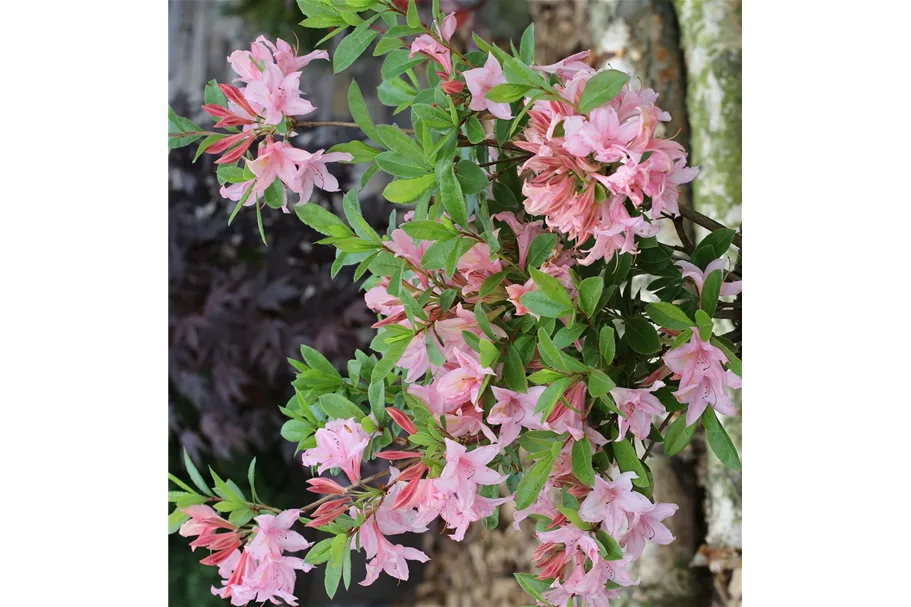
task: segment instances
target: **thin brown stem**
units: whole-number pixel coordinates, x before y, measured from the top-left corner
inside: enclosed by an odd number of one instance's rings
[[[312,503],[300,508],[300,512],[306,512],[317,508],[321,505],[327,502],[341,497],[347,494],[354,489],[361,486],[366,486],[366,483],[382,478],[388,475],[391,472],[387,469],[363,479],[344,488],[344,493],[341,495],[335,494],[326,496]],[[410,459],[403,461],[407,462],[414,462]]]
[[[711,231],[723,229],[727,229],[727,227],[720,223],[700,213],[691,207],[680,204],[679,207],[680,214],[685,218]],[[739,232],[734,234],[733,244],[742,250],[742,236]]]
[[[644,463],[650,454],[656,442],[655,439],[651,440],[644,453],[640,460]],[[675,412],[670,412],[666,417],[657,431],[661,432],[665,429]]]

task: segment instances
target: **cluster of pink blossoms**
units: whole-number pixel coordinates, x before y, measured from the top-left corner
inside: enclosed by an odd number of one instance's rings
[[[218,84],[227,99],[227,106],[208,104],[201,107],[217,120],[215,127],[243,127],[240,132],[225,137],[207,148],[207,153],[220,153],[231,149],[215,162],[228,165],[240,160],[259,135],[266,135],[256,151],[256,158],[247,163],[255,178],[221,187],[220,194],[229,200],[238,201],[246,197],[244,206],[249,206],[262,199],[266,190],[279,178],[282,184],[283,211],[287,212],[287,189],[299,195],[298,205],[308,201],[315,187],[332,192],[339,191],[338,181],[326,168],[326,163],[352,160],[351,154],[341,152],[327,153],[321,149],[313,153],[293,147],[288,140],[275,142],[276,125],[286,125],[286,118],[311,114],[316,108],[300,95],[301,69],[316,59],[329,59],[328,52],[319,50],[300,57],[288,43],[280,39],[273,43],[261,36],[252,43],[250,51],[236,50],[227,59],[238,76],[235,81],[245,85],[240,88],[226,84]]]
[[[664,213],[678,215],[678,185],[692,181],[699,169],[686,167],[686,152],[679,143],[655,136],[658,122],[670,120],[670,115],[655,105],[657,95],[651,88],[635,91],[626,85],[617,97],[581,116],[572,105],[580,102],[586,84],[597,72],[582,61],[589,53],[585,51],[548,66],[538,67],[540,71],[558,74],[566,83],[554,87],[566,101],[536,101],[528,113],[529,121],[522,141],[516,141],[517,146],[533,154],[522,167],[534,174],[523,186],[525,209],[532,214],[545,216],[548,226],[566,235],[580,246],[592,236],[595,243],[578,262],[586,266],[600,259],[610,259],[615,252],[637,253],[634,236],[649,237],[660,230],[643,215],[631,215],[624,203],[628,199],[636,209],[642,207],[647,196],[650,200],[650,219],[657,219]]]
[[[297,552],[311,547],[312,543],[307,541],[297,532],[290,529],[301,513],[298,509],[287,510],[277,515],[263,514],[255,518],[256,525],[252,532],[252,539],[241,549],[241,534],[237,527],[220,517],[207,505],[190,506],[184,510],[191,518],[182,525],[179,532],[183,536],[199,536],[191,545],[192,549],[202,546],[215,551],[201,563],[219,566],[219,574],[225,579],[222,588],[212,587],[212,594],[231,600],[232,605],[244,605],[251,601],[263,603],[267,600],[278,605],[280,599],[293,606],[297,604],[293,593],[296,580],[296,571],[306,572],[314,568],[298,557],[286,556],[285,552]],[[219,529],[225,529],[226,533],[215,533]]]

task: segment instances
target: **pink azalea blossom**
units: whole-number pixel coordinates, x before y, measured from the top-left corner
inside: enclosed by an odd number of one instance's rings
[[[574,75],[580,72],[585,73],[592,73],[596,70],[582,60],[589,57],[591,51],[587,50],[569,56],[553,64],[541,66],[531,66],[535,69],[551,74],[556,74],[561,78],[565,80],[571,79]]]
[[[478,291],[485,278],[502,270],[502,264],[499,258],[492,260],[489,246],[484,243],[478,243],[470,249],[458,260],[456,268],[467,283],[462,289],[463,295]]]
[[[505,481],[507,477],[489,468],[487,464],[497,456],[499,448],[496,444],[480,447],[468,453],[466,446],[446,438],[446,464],[436,483],[436,489],[452,492],[458,496],[466,507],[473,503],[476,496],[477,485],[495,485]]]
[[[269,555],[280,557],[284,551],[295,552],[309,548],[313,544],[291,528],[301,514],[297,508],[282,511],[279,515],[263,514],[254,518],[257,525],[255,535],[252,541],[247,545],[246,550],[257,559],[262,559]]]
[[[540,318],[540,316],[529,311],[520,301],[522,295],[531,291],[537,290],[537,286],[530,277],[523,285],[507,285],[505,288],[508,296],[508,300],[515,306],[515,314],[519,316],[527,314],[531,314],[536,318]]]
[[[459,366],[439,378],[437,388],[444,398],[447,405],[460,404],[467,400],[477,405],[480,389],[486,375],[495,376],[494,371],[488,367],[482,367],[476,357],[461,350],[454,350],[456,360]]]
[[[522,428],[535,429],[544,429],[534,412],[537,403],[541,395],[545,390],[545,386],[530,387],[525,395],[503,388],[493,386],[492,389],[496,402],[487,417],[487,421],[492,424],[497,424],[501,426],[499,441],[501,448],[509,444],[517,438]]]
[[[441,517],[455,532],[450,537],[455,541],[462,541],[469,525],[474,522],[481,520],[491,515],[498,506],[512,500],[514,496],[509,496],[502,498],[488,498],[477,494],[470,504],[466,505],[462,500],[452,497],[445,502]]]
[[[633,557],[637,557],[641,555],[647,540],[657,544],[666,545],[672,542],[675,538],[670,531],[662,521],[676,513],[678,505],[667,503],[656,503],[648,510],[641,513],[633,513],[628,515],[628,530],[621,540],[626,554]]]
[[[474,111],[482,111],[486,110],[498,118],[506,120],[512,118],[509,104],[504,102],[495,102],[487,98],[488,92],[495,86],[506,83],[501,66],[493,55],[489,53],[488,58],[484,66],[462,72],[472,96],[469,108]]]
[[[284,141],[280,142],[273,142],[271,138],[267,138],[259,151],[255,160],[248,162],[249,167],[256,177],[255,193],[264,192],[277,177],[286,185],[290,186],[297,173],[297,163],[309,158],[310,154]]]
[[[321,474],[328,469],[337,467],[342,469],[353,484],[360,480],[360,467],[364,451],[369,441],[369,436],[352,417],[346,420],[340,419],[327,422],[324,428],[318,429],[315,434],[317,446],[307,450],[302,454],[303,464],[308,466],[319,465],[318,472]]]
[[[354,158],[350,153],[342,152],[324,153],[323,149],[312,153],[302,150],[295,156],[295,160],[299,165],[298,169],[288,186],[293,191],[300,194],[300,204],[309,201],[315,186],[324,191],[331,192],[339,191],[339,184],[336,178],[326,169],[327,162],[342,162],[350,161]]]
[[[179,530],[179,534],[184,537],[198,536],[190,545],[192,551],[199,547],[204,547],[211,551],[210,555],[200,562],[206,565],[217,565],[229,558],[236,549],[240,547],[241,541],[237,527],[219,516],[211,507],[204,505],[193,505],[182,510],[191,518],[183,523]],[[218,533],[219,529],[226,532]]]
[[[544,231],[542,221],[520,222],[513,213],[506,211],[494,215],[493,218],[507,223],[513,231],[516,237],[518,250],[519,267],[524,270],[526,269],[527,256],[529,247],[534,238]]]
[[[728,387],[740,387],[740,378],[730,372],[726,372],[721,365],[728,360],[721,350],[700,338],[698,332],[694,331],[689,342],[671,350],[664,355],[664,362],[673,372],[680,375],[679,389],[673,393],[679,402],[687,404],[686,424],[691,425],[697,421],[708,405],[724,415],[736,415],[736,410],[727,391]]]
[[[674,263],[682,270],[682,274],[684,278],[689,278],[695,283],[698,292],[701,296],[702,287],[706,278],[714,271],[720,271],[723,275],[725,268],[725,260],[721,258],[709,262],[704,272],[692,263],[685,261],[678,261]],[[742,290],[742,281],[734,282],[722,282],[720,293],[721,296],[733,296],[739,294]]]
[[[420,379],[431,367],[424,333],[417,333],[411,340],[396,365],[397,366],[407,371],[406,378],[406,382],[414,382]]]
[[[367,564],[367,573],[365,579],[358,584],[368,586],[378,579],[380,571],[384,571],[390,576],[404,581],[409,579],[409,569],[406,560],[416,560],[420,562],[425,562],[430,559],[426,554],[419,550],[397,544],[392,544],[384,535],[378,525],[376,517],[371,517],[360,527],[359,534],[360,545],[365,549],[366,558],[370,559]]]
[[[467,402],[448,411],[445,417],[447,426],[447,430],[449,434],[456,438],[466,435],[473,435],[481,433],[492,442],[497,442],[497,437],[487,425],[483,423],[483,413]]]
[[[619,432],[618,440],[623,439],[628,428],[637,439],[644,440],[651,431],[651,416],[665,413],[665,406],[651,393],[664,386],[663,382],[657,381],[649,388],[632,389],[616,387],[609,392],[615,400],[617,407],[627,416],[618,418]]]
[[[265,124],[273,125],[278,124],[287,116],[303,116],[315,111],[315,107],[308,101],[300,97],[300,71],[285,75],[278,66],[270,63],[264,65],[262,78],[255,80],[248,84],[244,92],[244,96],[253,108],[264,117]]]
[[[448,80],[452,71],[451,51],[436,38],[428,34],[423,34],[415,39],[410,49],[409,58],[419,53],[424,55],[441,65],[443,72],[438,72],[444,80]],[[457,23],[454,11],[445,18],[441,27],[434,21],[434,27],[439,38],[448,42],[454,33]]]
[[[451,316],[437,320],[431,337],[438,337],[440,341],[439,348],[444,357],[451,361],[455,356],[454,350],[459,349],[465,351],[469,350],[463,335],[463,331],[467,331],[481,337],[483,333],[473,312],[463,308],[460,302]],[[506,338],[506,333],[502,328],[494,324],[490,328],[498,338]],[[451,367],[455,369],[455,364]]]
[[[329,55],[327,51],[323,50],[317,50],[302,56],[296,56],[296,50],[290,44],[279,38],[274,45],[263,37],[259,36],[256,41],[261,42],[270,48],[273,54],[274,61],[283,74],[287,75],[300,70],[311,62],[318,59],[329,60]]]
[[[387,290],[389,278],[385,277],[365,292],[365,304],[372,310],[380,314],[388,316],[394,316],[404,311],[404,306],[399,298],[389,294]]]
[[[644,495],[632,491],[632,479],[637,477],[636,472],[625,472],[618,475],[614,481],[606,481],[602,476],[596,476],[593,490],[582,503],[579,509],[579,515],[582,520],[593,523],[598,522],[603,523],[605,530],[614,537],[618,536],[628,513],[642,513],[651,508],[652,504]]]

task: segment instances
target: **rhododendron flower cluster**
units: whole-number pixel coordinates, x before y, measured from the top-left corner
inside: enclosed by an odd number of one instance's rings
[[[408,99],[413,129],[373,123],[356,82],[348,89],[352,118],[366,138],[309,153],[292,145],[294,128],[321,124],[296,122],[314,109],[300,94],[301,70],[314,59],[331,59],[323,50],[300,56],[288,43],[262,39],[228,57],[241,87],[210,84],[205,108],[230,134],[211,133],[171,115],[171,147],[180,147],[205,136],[197,152],[225,153],[218,161],[223,196],[237,202],[288,210],[288,192],[296,196],[295,214],[337,252],[332,276],[348,265],[363,282],[365,306],[377,315],[371,354],[358,350],[343,374],[313,348],[302,346],[281,436],[297,444],[297,456],[312,472],[308,490],[320,498],[284,512],[261,502],[254,489],[255,465],[249,469],[250,500],[236,483],[213,474],[211,488],[188,457],[185,461],[196,490],[173,475],[171,529],[196,538],[190,546],[211,551],[201,562],[218,568],[225,581],[212,591],[239,606],[251,601],[294,604],[295,576],[322,565],[329,596],[351,581],[351,552],[364,552],[367,586],[383,574],[407,581],[410,561],[426,562],[430,557],[397,537],[442,526],[453,541],[463,541],[472,526],[500,526],[500,505],[515,502],[511,526],[536,525],[535,571],[515,576],[539,605],[608,605],[637,581],[635,564],[647,545],[673,542],[676,505],[657,501],[648,459],[657,449],[670,456],[684,449],[702,422],[709,446],[725,465],[740,469],[739,457],[718,417],[738,414],[732,390],[740,387],[739,326],[725,336],[720,318],[736,320],[742,286],[739,266],[728,255],[740,236],[686,207],[677,187],[697,177],[681,145],[660,133],[670,116],[658,107],[655,91],[630,84],[627,73],[592,67],[585,51],[551,65],[536,65],[530,32],[512,55],[475,37],[476,51],[453,47],[457,19],[434,12],[431,27],[421,24],[412,4],[358,1],[337,24],[360,20],[331,58],[335,72],[345,68],[380,34],[375,54],[386,54],[383,76]],[[325,166],[338,161],[368,164],[361,187],[379,170],[393,177],[382,193],[391,204],[408,205],[382,235],[363,218],[356,186],[340,197],[346,222],[310,199],[314,186],[333,193],[342,187]],[[673,243],[659,240],[663,223],[684,231],[683,216],[713,231],[694,244],[692,235]],[[317,1],[304,4],[305,26],[324,27],[341,4]],[[383,461],[381,472],[365,476],[364,462]],[[302,535],[317,530],[330,536],[314,545]]]

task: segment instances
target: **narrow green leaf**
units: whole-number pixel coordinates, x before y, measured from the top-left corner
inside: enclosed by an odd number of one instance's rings
[[[364,21],[340,42],[335,52],[333,59],[333,73],[338,73],[346,69],[363,53],[378,34],[376,30],[370,29],[370,25],[374,22],[379,15],[374,15],[374,17]]]
[[[192,481],[201,492],[211,497],[215,497],[213,491],[208,487],[203,478],[187,453],[186,449],[184,449],[184,463]]]
[[[525,374],[525,368],[522,362],[521,357],[514,345],[511,344],[507,349],[503,371],[504,379],[508,387],[515,392],[526,393],[528,388],[528,383]]]
[[[356,81],[352,79],[348,92],[348,99],[349,109],[353,119],[360,129],[373,141],[378,144],[384,145],[378,134],[376,126],[371,118],[362,94]]]
[[[534,463],[525,473],[523,477],[520,481],[516,493],[516,507],[521,510],[529,507],[535,500],[541,491],[554,464],[556,457],[545,456]]]
[[[706,440],[714,453],[723,464],[728,467],[735,470],[742,470],[742,465],[736,447],[726,431],[719,421],[713,408],[707,407],[702,416],[702,420],[706,435]]]
[[[608,375],[597,369],[592,368],[587,386],[592,396],[599,397],[609,393],[616,385],[615,383]]]
[[[431,173],[422,177],[411,179],[401,179],[393,181],[387,185],[383,192],[384,198],[391,202],[405,204],[412,202],[417,199],[425,192],[433,186],[435,182],[435,177]]]
[[[691,319],[678,307],[672,303],[662,302],[650,303],[646,306],[646,311],[651,319],[660,326],[674,330],[684,330],[697,324]]]
[[[625,338],[631,349],[640,354],[645,355],[657,353],[661,348],[660,340],[656,330],[652,324],[642,317],[635,317],[624,321],[626,329]]]
[[[621,92],[622,88],[630,79],[629,75],[617,70],[606,70],[596,74],[587,82],[579,103],[579,108],[582,113],[586,113],[614,99]]]
[[[464,196],[459,182],[455,175],[454,167],[450,164],[447,168],[443,169],[440,176],[440,190],[442,199],[442,203],[449,216],[455,224],[463,228],[468,228],[467,210]]]
[[[553,233],[542,233],[535,237],[529,246],[526,261],[526,266],[529,267],[539,268],[541,264],[550,257],[558,241],[558,235]]]
[[[721,287],[722,279],[722,274],[720,270],[714,270],[706,278],[702,287],[701,300],[701,310],[705,312],[710,318],[714,316],[717,305]]]
[[[579,286],[579,306],[581,310],[587,318],[592,318],[596,310],[604,288],[604,280],[599,276],[593,276],[582,281]]]
[[[605,326],[601,328],[599,335],[599,352],[601,357],[602,363],[606,366],[610,365],[613,361],[615,353],[616,344],[615,343],[615,332],[613,327]]]
[[[319,397],[319,405],[329,418],[334,419],[344,419],[353,418],[358,421],[365,416],[365,413],[356,405],[342,396],[337,394],[324,394]]]
[[[592,466],[592,451],[590,443],[587,437],[583,436],[581,440],[575,441],[572,448],[571,459],[573,473],[580,482],[587,486],[593,486],[595,477],[594,470]]]
[[[668,429],[663,445],[664,452],[666,456],[672,456],[682,451],[691,440],[697,427],[696,422],[690,426],[686,426],[685,415],[681,414],[675,420]]]
[[[611,445],[618,465],[623,472],[627,472],[631,471],[637,473],[637,478],[633,480],[633,484],[637,487],[646,487],[650,484],[644,468],[638,457],[634,448],[627,439],[612,442]]]
[[[470,160],[461,160],[458,164],[456,170],[456,175],[461,186],[463,194],[467,196],[483,192],[489,187],[488,174],[474,162]]]

